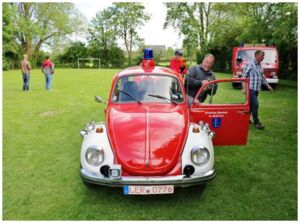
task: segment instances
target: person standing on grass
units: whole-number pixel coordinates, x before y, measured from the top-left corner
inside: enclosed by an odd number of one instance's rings
[[[43,62],[41,67],[42,71],[45,75],[45,79],[46,83],[45,88],[46,86],[46,90],[50,90],[52,86],[52,82],[54,71],[54,63],[51,61],[49,56],[46,56],[46,58],[44,62]]]
[[[184,60],[182,51],[178,50],[175,51],[175,55],[170,61],[170,63],[169,68],[179,73],[183,76],[187,73],[187,70],[185,60]]]
[[[23,60],[20,62],[20,66],[22,74],[23,80],[23,91],[29,91],[29,86],[30,74],[31,66],[29,60],[28,62],[28,57],[25,53],[23,56]]]
[[[196,65],[190,68],[187,75],[185,77],[185,88],[188,98],[188,103],[191,104],[196,96],[200,88],[211,81],[216,80],[216,77],[212,70],[215,61],[215,57],[211,54],[206,54],[201,64],[200,65]],[[208,85],[208,86],[200,95],[197,100],[201,102],[205,101],[208,95],[215,94],[217,90],[218,85],[216,84],[211,84],[213,85]]]
[[[250,81],[250,112],[251,112],[255,128],[263,130],[265,127],[260,121],[258,117],[258,110],[259,106],[258,97],[259,91],[261,91],[261,84],[265,84],[270,91],[273,91],[273,88],[268,84],[263,72],[263,67],[262,69],[261,62],[263,61],[265,53],[261,50],[257,50],[255,53],[255,60],[247,64],[243,70],[242,76],[249,79]],[[242,90],[245,95],[246,93],[246,84],[243,82],[242,84],[243,88]],[[248,122],[252,123],[251,121]]]

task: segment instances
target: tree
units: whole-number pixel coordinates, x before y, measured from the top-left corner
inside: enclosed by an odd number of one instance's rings
[[[185,39],[193,40],[200,49],[204,50],[206,46],[207,40],[209,36],[209,27],[211,23],[211,11],[212,3],[197,2],[193,3],[182,2],[178,3],[172,3],[166,3],[167,11],[167,15],[164,27],[172,26],[179,31],[180,35],[184,35]]]
[[[244,8],[243,10],[244,16],[248,18],[247,27],[239,37],[249,43],[258,43],[273,44],[277,46],[279,52],[280,72],[281,78],[291,78],[296,79],[297,75],[297,3],[249,3],[247,4],[243,4]]]
[[[19,49],[14,37],[15,33],[15,28],[13,19],[15,12],[15,10],[12,3],[3,3],[3,32],[2,36],[3,40],[2,56],[3,60],[3,69],[9,69],[10,67],[14,67],[15,63],[18,63],[19,57],[18,53]]]
[[[16,34],[17,40],[21,45],[24,53],[28,54],[29,56],[37,54],[43,44],[45,44],[51,47],[55,39],[62,38],[69,34],[80,31],[82,29],[83,19],[82,15],[77,11],[72,3],[40,3],[29,2],[25,3],[14,3],[14,7],[17,7],[14,24],[16,25]]]
[[[144,13],[144,6],[139,3],[123,3],[119,2],[117,3],[113,3],[113,5],[107,9],[111,14],[112,23],[115,30],[119,38],[121,38],[124,43],[128,58],[128,64],[131,64],[133,48],[141,44],[142,40],[139,36],[137,30],[146,22],[150,19],[149,15]]]
[[[174,55],[175,51],[172,47],[168,47],[166,51],[166,57],[167,59],[171,59]]]
[[[213,53],[216,57],[215,69],[222,71],[229,71],[231,62],[232,48],[241,42],[258,44],[256,43],[275,44],[279,51],[281,77],[285,77],[297,78],[297,62],[295,58],[297,58],[297,4],[295,3],[232,3],[199,3],[166,3],[167,10],[167,15],[164,27],[171,26],[179,30],[180,35],[184,35],[183,46],[187,55],[190,59],[194,57],[195,49],[198,49],[197,56],[199,62],[207,52]]]
[[[104,10],[99,12],[98,12],[91,22],[88,29],[89,51],[90,55],[94,57],[100,58],[102,66],[107,66],[111,63],[113,58],[110,58],[111,53],[110,51],[112,48],[115,54],[119,50],[116,50],[117,46],[117,35],[116,31],[113,27],[112,15],[112,11],[108,10]]]
[[[88,31],[89,37],[88,35],[89,42],[93,44],[98,45],[98,47],[105,50],[106,49],[113,45],[116,46],[117,44],[117,35],[116,31],[113,27],[112,12],[108,10],[104,10],[102,11],[97,13],[95,17],[96,18],[93,18],[89,26]]]
[[[88,57],[87,53],[87,49],[84,43],[80,42],[73,42],[70,47],[66,48],[64,53],[58,57],[60,63],[72,63],[76,64],[79,57],[80,58],[84,58]]]
[[[213,10],[213,3],[196,2],[192,3],[183,2],[177,3],[171,2],[173,3],[166,3],[167,13],[166,20],[164,24],[164,28],[171,26],[179,31],[179,34],[184,36],[183,45],[185,49],[186,55],[191,62],[198,48],[202,53],[207,52],[207,46],[211,38],[211,25],[219,16],[221,9]]]
[[[279,55],[281,75],[284,78],[288,78],[297,79],[297,68],[298,64],[297,60],[298,56],[298,44],[297,19],[298,21],[297,7],[296,3],[282,3],[274,5],[274,10],[276,13],[274,20],[274,26],[272,36],[272,40],[279,50]]]

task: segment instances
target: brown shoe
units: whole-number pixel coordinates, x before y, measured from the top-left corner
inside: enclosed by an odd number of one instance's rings
[[[262,130],[266,127],[259,122],[253,126],[256,128]]]
[[[250,120],[249,119],[249,124],[253,124],[254,123]]]

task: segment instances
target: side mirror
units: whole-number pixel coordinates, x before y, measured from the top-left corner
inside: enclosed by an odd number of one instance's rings
[[[95,96],[95,101],[101,103],[108,104],[108,102],[103,99],[103,98],[99,96]]]

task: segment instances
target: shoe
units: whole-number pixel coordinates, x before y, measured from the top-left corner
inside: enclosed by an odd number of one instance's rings
[[[258,129],[262,130],[266,127],[263,125],[259,122],[253,126],[257,129]]]
[[[254,123],[250,120],[249,119],[249,124],[253,124]]]

